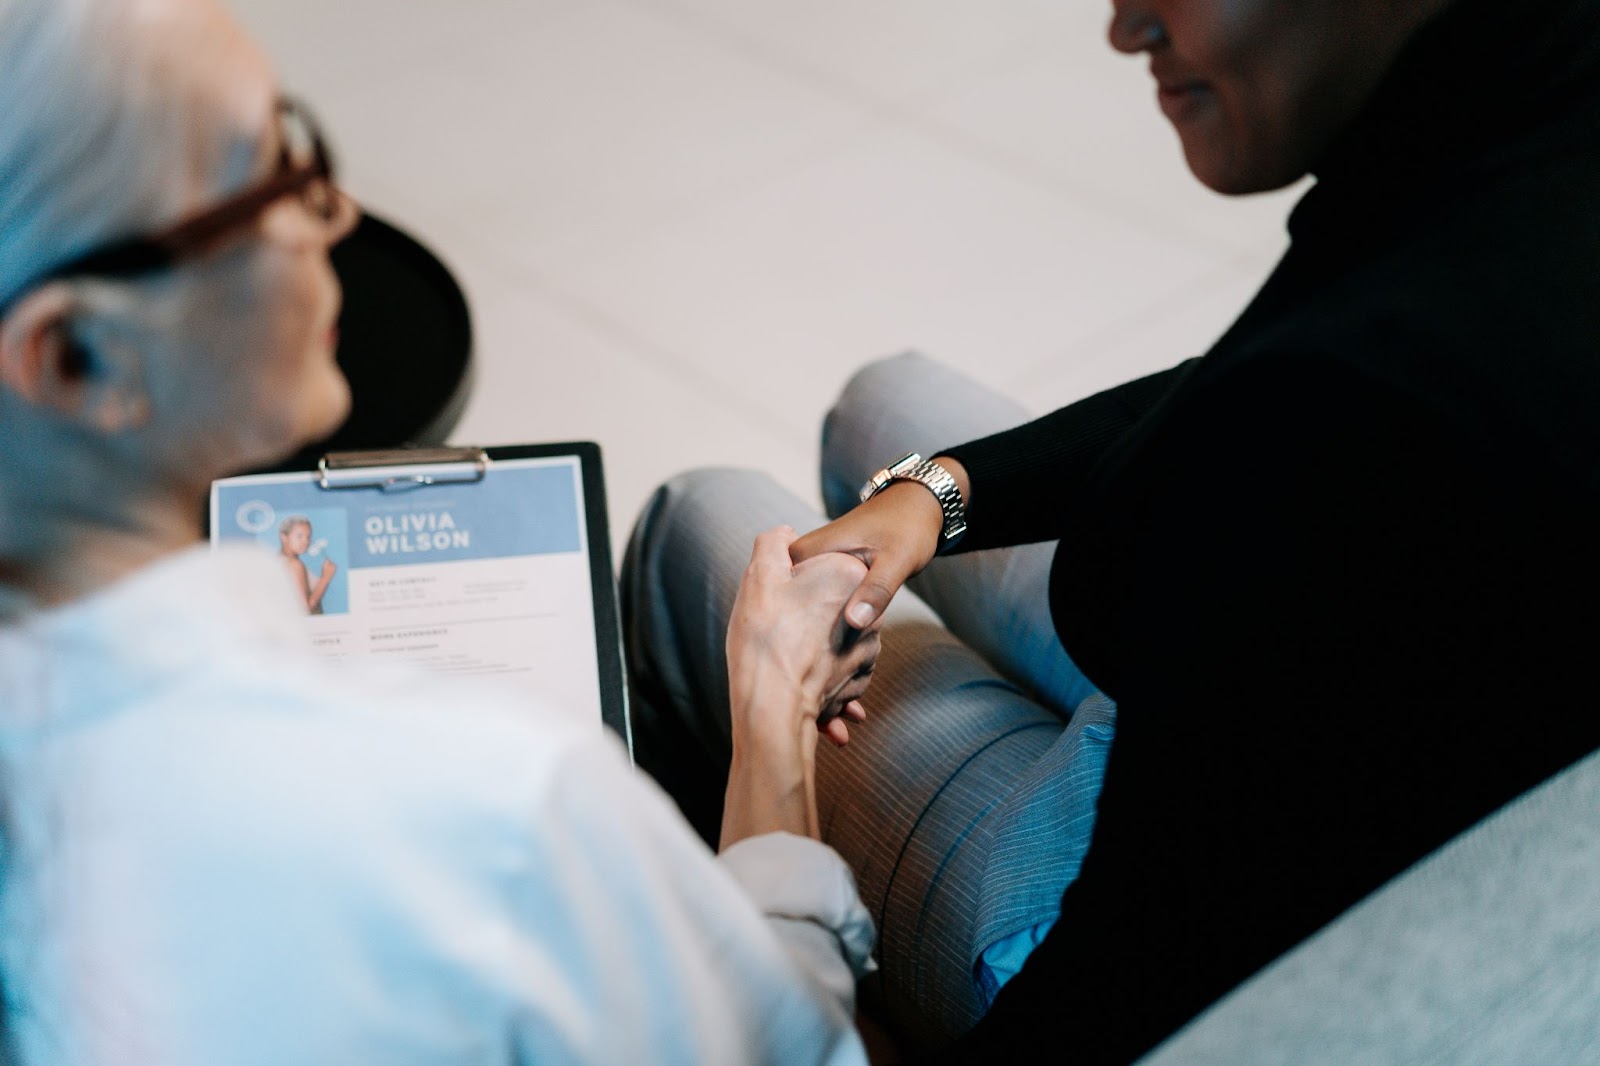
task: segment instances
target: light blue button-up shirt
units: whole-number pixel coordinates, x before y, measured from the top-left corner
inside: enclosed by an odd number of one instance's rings
[[[195,1066],[376,1066],[380,1064],[865,1062],[852,1022],[854,980],[869,964],[872,930],[846,866],[825,845],[780,833],[751,839],[714,859],[596,722],[554,708],[524,708],[492,691],[391,667],[330,666],[311,656],[295,601],[271,558],[198,549],[172,557],[95,596],[0,629],[0,785],[5,823],[0,953],[11,1037],[22,1062]]]

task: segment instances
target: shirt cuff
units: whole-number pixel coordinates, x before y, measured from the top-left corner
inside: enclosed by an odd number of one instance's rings
[[[767,917],[810,922],[832,932],[852,973],[857,979],[877,969],[871,955],[876,937],[874,923],[860,899],[853,874],[838,853],[819,841],[785,832],[774,832],[744,839],[722,851],[717,858]]]

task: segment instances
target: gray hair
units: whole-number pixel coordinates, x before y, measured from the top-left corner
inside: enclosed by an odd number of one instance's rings
[[[160,59],[137,46],[136,22],[144,5],[134,0],[0,0],[0,308],[18,295],[23,287],[56,265],[104,241],[128,234],[158,215],[169,193],[163,189],[161,160],[139,150],[146,131],[139,119],[153,95],[149,90]]]

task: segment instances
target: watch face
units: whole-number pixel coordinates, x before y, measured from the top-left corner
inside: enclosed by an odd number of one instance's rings
[[[920,455],[911,451],[891,464],[875,472],[859,491],[859,500],[864,503],[894,480],[905,476],[922,462]]]
[[[918,453],[910,452],[898,460],[888,468],[886,472],[891,478],[904,476],[921,464],[922,460]]]

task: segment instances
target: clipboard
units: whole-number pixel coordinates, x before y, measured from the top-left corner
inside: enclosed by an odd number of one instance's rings
[[[249,540],[278,553],[292,581],[305,583],[312,645],[327,658],[396,658],[466,677],[504,674],[503,681],[547,703],[589,708],[632,749],[617,589],[614,577],[600,448],[591,441],[482,448],[411,448],[326,454],[313,469],[291,468],[218,480],[211,488],[207,527],[213,547]]]

